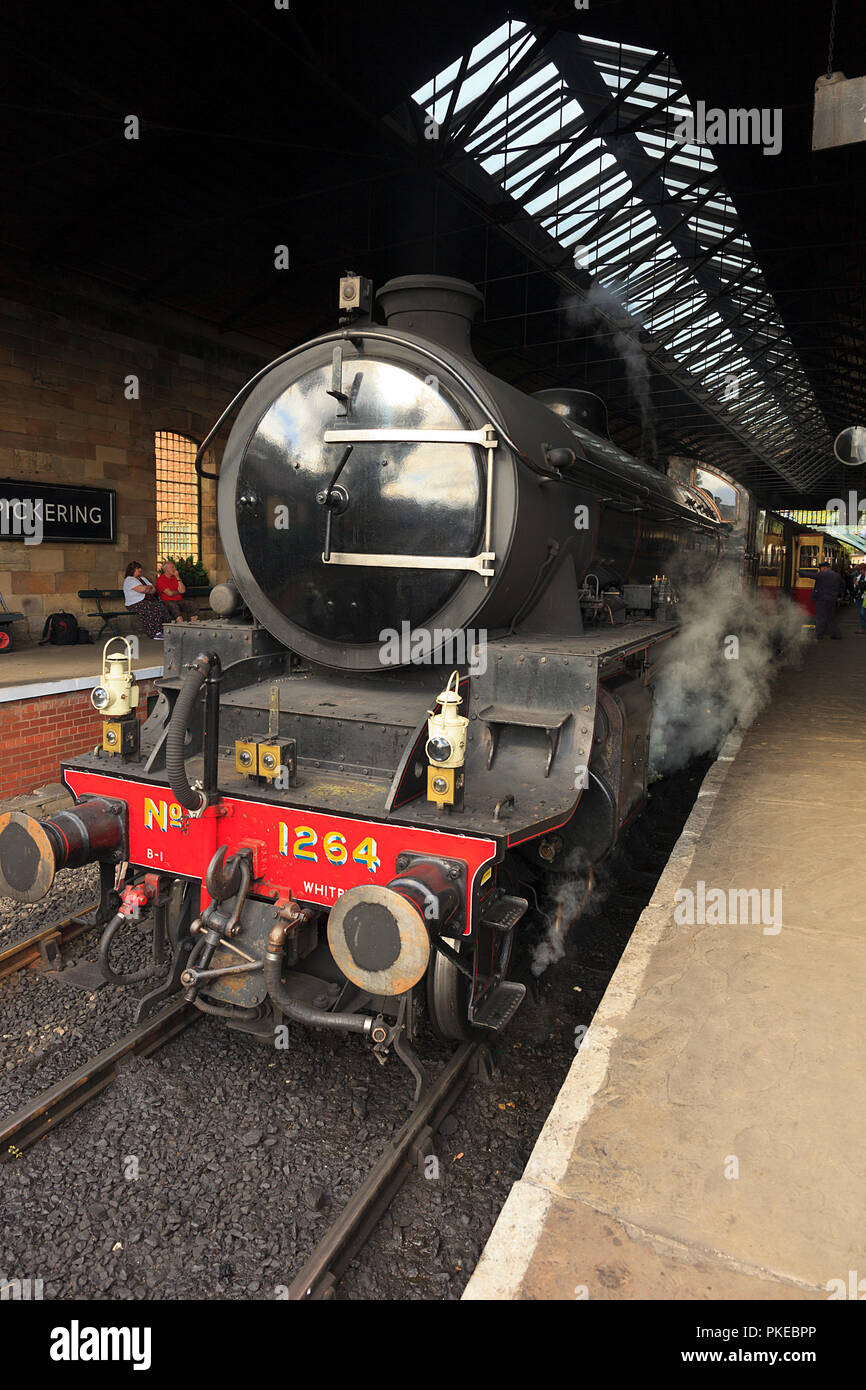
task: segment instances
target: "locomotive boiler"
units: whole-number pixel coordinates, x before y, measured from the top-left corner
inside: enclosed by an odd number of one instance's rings
[[[525,993],[507,974],[515,935],[541,878],[599,862],[646,799],[653,661],[676,630],[676,575],[697,581],[714,571],[726,527],[708,494],[627,456],[607,438],[600,400],[570,389],[525,395],[482,368],[469,337],[484,300],[474,285],[444,277],[410,276],[387,283],[376,296],[385,322],[373,322],[368,283],[356,276],[342,281],[340,326],[280,356],[241,391],[199,452],[199,460],[230,413],[236,413],[219,472],[218,525],[232,579],[211,594],[216,617],[165,629],[165,669],[156,706],[139,726],[129,663],[117,662],[117,689],[93,692],[105,716],[102,746],[63,765],[75,807],[41,824],[17,812],[0,818],[0,891],[29,901],[44,895],[59,867],[101,863],[102,969],[116,983],[154,983],[137,1007],[144,1019],[177,993],[233,1026],[271,1039],[281,1024],[357,1032],[383,1060],[391,1049],[423,1080],[412,1046],[420,1005],[443,1037],[462,1038],[504,1028]],[[115,941],[135,921],[152,930],[152,960],[133,974],[118,971]]]

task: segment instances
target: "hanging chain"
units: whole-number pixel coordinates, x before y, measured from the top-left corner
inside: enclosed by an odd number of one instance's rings
[[[835,34],[836,16],[837,0],[832,0],[829,38],[827,76],[832,76],[833,68],[833,60],[835,41]]]

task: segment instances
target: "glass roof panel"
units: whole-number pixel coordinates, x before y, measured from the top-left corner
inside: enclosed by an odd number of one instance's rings
[[[800,444],[826,443],[826,426],[720,175],[711,147],[688,141],[684,122],[695,114],[669,57],[649,49],[588,36],[573,36],[614,99],[626,93],[606,124],[590,102],[587,110],[546,52],[524,68],[515,86],[509,86],[508,73],[536,40],[533,31],[521,21],[509,20],[474,47],[461,77],[461,62],[454,62],[412,94],[415,102],[438,122],[446,120],[453,99],[453,121],[466,124],[464,148],[566,250],[574,248],[575,261],[615,295],[638,321],[725,408],[747,422],[758,443],[771,427],[798,431]],[[473,126],[473,107],[499,84],[502,91]],[[635,178],[635,152],[646,160],[646,177]],[[625,90],[651,58],[658,60],[629,92]],[[579,133],[592,120],[594,133],[582,141]]]

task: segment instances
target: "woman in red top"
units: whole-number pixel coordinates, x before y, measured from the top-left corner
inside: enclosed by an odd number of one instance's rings
[[[185,616],[190,622],[197,613],[196,607],[189,600],[184,600],[185,586],[180,579],[174,562],[169,560],[163,563],[157,581],[157,588],[160,598],[166,605],[176,621],[183,621]]]

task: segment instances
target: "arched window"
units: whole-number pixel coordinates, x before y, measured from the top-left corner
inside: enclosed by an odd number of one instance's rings
[[[157,543],[157,558],[160,563],[168,556],[192,556],[195,561],[201,558],[201,502],[200,479],[195,470],[194,463],[198,445],[191,437],[173,431],[156,431],[155,436]]]

